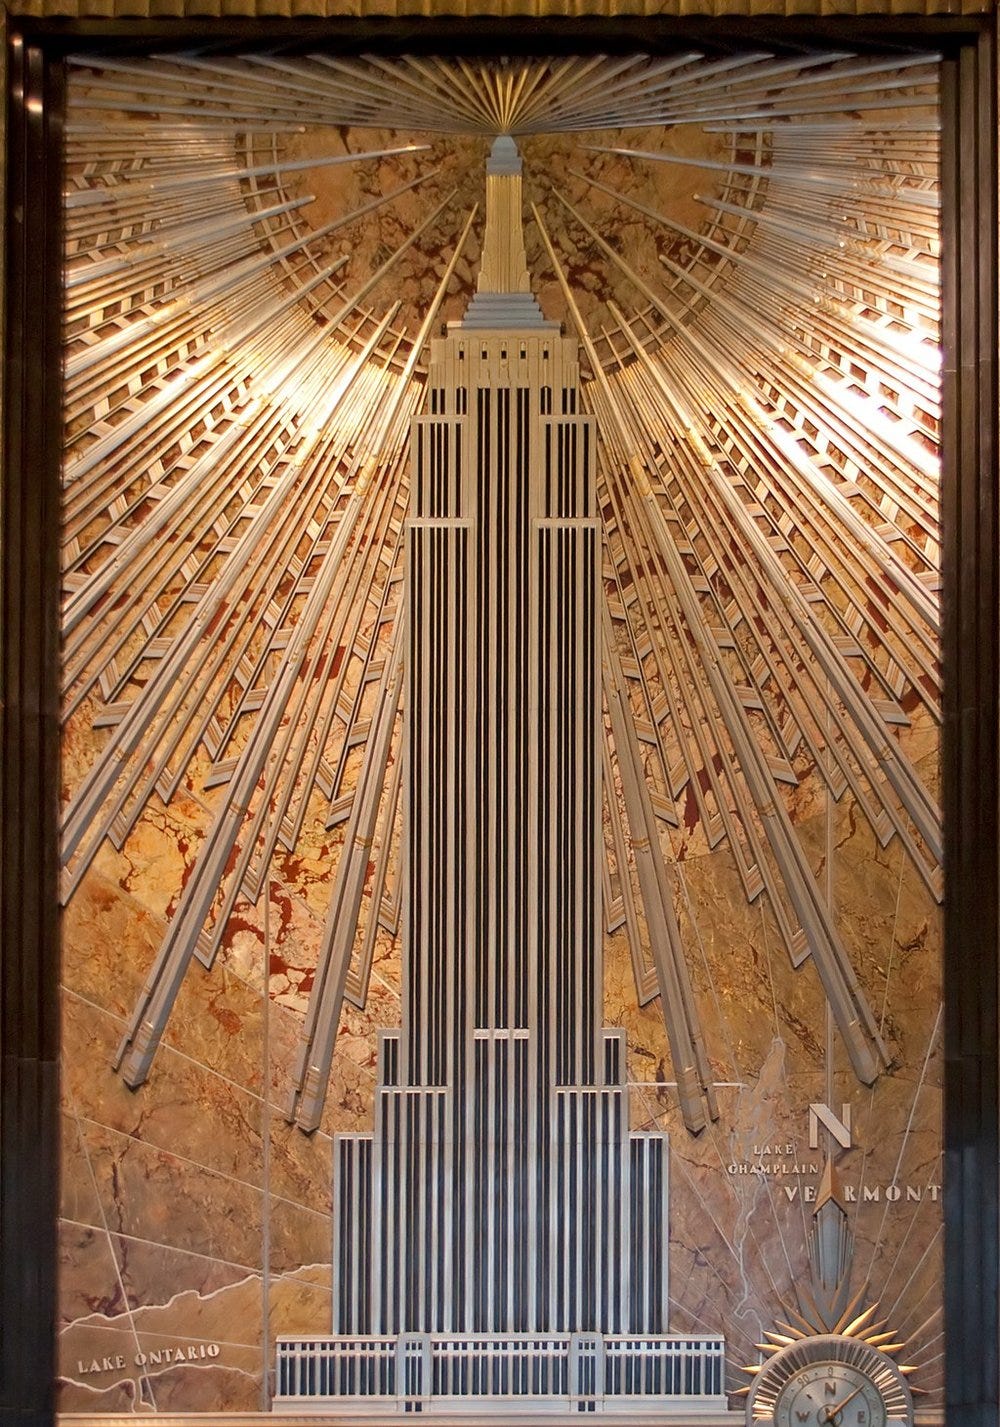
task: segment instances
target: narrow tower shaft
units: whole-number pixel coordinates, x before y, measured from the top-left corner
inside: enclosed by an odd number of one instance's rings
[[[501,136],[494,142],[486,170],[486,228],[477,291],[481,293],[531,293],[523,238],[521,160],[514,141],[508,136]]]
[[[529,289],[522,227],[520,160],[511,139],[495,142],[487,171],[487,223],[479,288],[463,320],[431,344],[425,409],[411,427],[411,508],[407,522],[403,1011],[401,1029],[382,1034],[374,1136],[340,1136],[337,1149],[334,1331],[347,1334],[656,1334],[667,1330],[666,1138],[659,1134],[629,1135],[623,1034],[602,1029],[599,523],[596,503],[594,422],[580,410],[577,344],[544,318]]]

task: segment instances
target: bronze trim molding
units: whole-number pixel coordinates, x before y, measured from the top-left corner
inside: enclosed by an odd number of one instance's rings
[[[8,15],[45,19],[155,20],[160,19],[371,19],[423,20],[436,18],[463,19],[498,19],[513,23],[543,19],[561,21],[655,18],[803,17],[962,16],[995,13],[996,0],[7,0]]]
[[[998,611],[998,548],[997,221],[997,109],[996,30],[944,60],[942,76],[943,518],[943,587],[944,719],[942,756],[945,851],[945,1243],[946,1401],[950,1423],[995,1424],[998,1410],[998,1199],[1000,1195],[998,1115],[998,847]]]

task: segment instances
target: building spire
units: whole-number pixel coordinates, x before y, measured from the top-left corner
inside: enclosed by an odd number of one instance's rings
[[[531,294],[523,234],[522,205],[521,156],[513,139],[508,135],[500,135],[494,140],[486,167],[486,226],[477,291],[460,326],[477,329],[513,329],[558,325],[546,322],[537,302]]]
[[[481,293],[531,293],[524,245],[522,215],[522,161],[514,140],[509,135],[501,135],[494,140],[486,168],[486,229],[477,291]]]

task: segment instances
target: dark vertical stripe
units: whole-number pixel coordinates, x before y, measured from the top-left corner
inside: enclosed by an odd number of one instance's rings
[[[63,69],[20,33],[13,16],[7,22],[5,291],[2,510],[3,619],[0,792],[4,820],[1,895],[3,952],[0,962],[0,1043],[2,1058],[0,1189],[0,1300],[4,1304],[0,1349],[0,1418],[32,1425],[49,1419],[54,1407],[58,1108],[57,1071],[59,1032],[58,972],[59,682],[59,572],[58,551],[61,420],[60,286],[62,257],[60,163],[63,108]]]
[[[998,724],[1000,720],[997,631],[1000,584],[998,580],[997,195],[996,17],[975,42],[946,57],[942,67],[942,265],[945,356],[942,417],[944,718],[942,748],[945,843],[945,963],[949,971],[945,1020],[945,1324],[946,1409],[949,1421],[967,1427],[996,1423],[1000,1396],[998,1353],[1000,1282],[998,1062],[1000,1055],[997,948],[1000,943],[1000,879],[998,875]]]

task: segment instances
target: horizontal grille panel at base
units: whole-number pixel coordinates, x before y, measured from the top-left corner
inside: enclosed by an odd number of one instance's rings
[[[506,1335],[406,1334],[395,1336],[278,1338],[275,1411],[301,1411],[305,1401],[349,1407],[353,1415],[383,1415],[386,1409],[437,1415],[495,1414],[500,1404],[509,1413],[601,1413],[621,1415],[724,1410],[724,1339],[716,1336],[608,1336],[585,1334]]]

